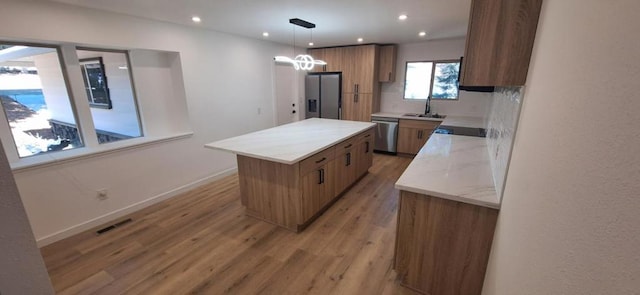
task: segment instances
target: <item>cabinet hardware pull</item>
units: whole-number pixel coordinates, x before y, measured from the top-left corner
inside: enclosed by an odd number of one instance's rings
[[[346,166],[350,166],[351,162],[351,153],[348,153],[344,156],[346,156]]]
[[[422,130],[419,130],[418,133],[418,139],[422,139]]]
[[[388,81],[391,81],[391,77],[392,75],[390,71],[388,74]]]
[[[325,159],[326,161],[326,157],[324,157],[321,159],[314,162],[316,163],[320,163],[324,161]]]
[[[366,153],[370,152],[369,151],[369,142],[367,142],[369,141],[365,142],[366,147],[365,152]]]
[[[345,149],[348,148],[352,147],[352,144],[350,144],[344,147]]]
[[[368,134],[364,137],[367,138],[371,136],[371,134]]]
[[[325,182],[325,173],[324,168],[320,170],[321,172],[321,184]]]
[[[322,184],[323,180],[322,177],[323,179],[322,174],[322,169],[317,170],[318,172],[318,184]]]

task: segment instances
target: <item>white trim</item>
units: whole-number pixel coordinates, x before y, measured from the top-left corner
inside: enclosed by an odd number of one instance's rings
[[[191,137],[194,132],[183,133],[167,136],[153,138],[149,137],[143,137],[124,140],[112,143],[103,144],[97,147],[86,147],[49,153],[20,159],[16,162],[10,164],[13,172],[18,173],[24,172],[30,170],[81,160],[88,159],[127,150],[131,150],[167,142]]]
[[[237,172],[237,168],[231,168],[215,174],[208,176],[160,194],[139,202],[117,210],[73,226],[43,237],[37,239],[36,242],[39,248],[41,248],[45,246],[98,226],[109,222],[163,201],[188,191],[212,181],[218,180],[222,178],[233,174]]]

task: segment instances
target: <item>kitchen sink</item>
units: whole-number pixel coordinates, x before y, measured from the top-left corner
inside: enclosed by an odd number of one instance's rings
[[[444,118],[447,116],[435,114],[427,114],[411,113],[407,113],[402,116],[413,117],[431,118]]]

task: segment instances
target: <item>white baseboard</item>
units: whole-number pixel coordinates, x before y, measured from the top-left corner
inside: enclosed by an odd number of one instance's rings
[[[237,172],[237,168],[232,168],[216,174],[208,176],[203,178],[176,188],[131,205],[106,214],[49,235],[36,239],[37,244],[40,248],[66,238],[103,224],[145,208],[175,196],[205,184],[209,182],[217,180]]]

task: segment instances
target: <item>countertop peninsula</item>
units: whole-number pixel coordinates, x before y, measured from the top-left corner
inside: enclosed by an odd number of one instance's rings
[[[443,134],[433,134],[395,184],[397,189],[447,199],[496,209],[500,208],[500,201],[496,192],[490,165],[490,161],[487,147],[486,138]]]
[[[267,129],[213,142],[204,146],[208,148],[226,151],[245,156],[287,164],[294,164],[341,141],[375,126],[375,123],[316,118],[308,119]]]

